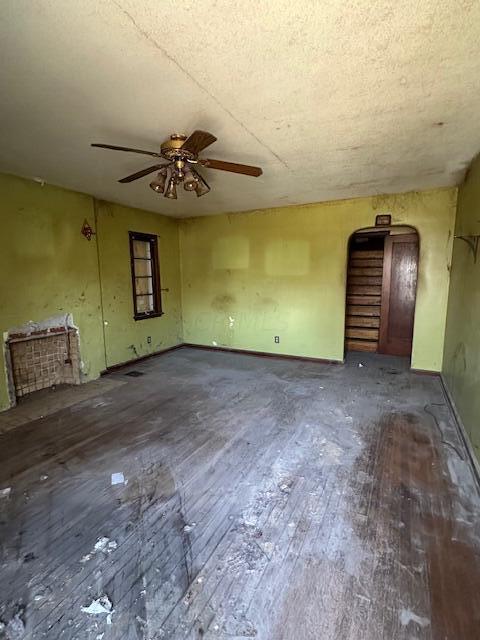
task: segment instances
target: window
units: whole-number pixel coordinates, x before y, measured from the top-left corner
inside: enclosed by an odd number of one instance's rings
[[[143,233],[130,232],[130,246],[132,281],[134,310],[134,316],[136,320],[162,315],[160,281],[158,259],[157,236]]]

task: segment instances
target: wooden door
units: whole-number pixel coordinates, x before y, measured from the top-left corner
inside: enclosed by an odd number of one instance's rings
[[[403,235],[391,235],[385,238],[380,326],[378,351],[385,354],[407,356],[411,355],[418,267],[418,234],[405,234]]]

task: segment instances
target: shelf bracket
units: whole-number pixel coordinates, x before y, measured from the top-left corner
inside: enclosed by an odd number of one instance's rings
[[[458,235],[454,237],[462,240],[467,243],[472,252],[474,263],[476,263],[480,235],[470,235],[466,236]]]

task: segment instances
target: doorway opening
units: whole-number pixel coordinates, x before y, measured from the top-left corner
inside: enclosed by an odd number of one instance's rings
[[[356,351],[411,357],[418,270],[419,241],[417,230],[408,226],[391,226],[392,227],[362,229],[352,234],[349,242],[348,257],[345,332],[345,352]]]

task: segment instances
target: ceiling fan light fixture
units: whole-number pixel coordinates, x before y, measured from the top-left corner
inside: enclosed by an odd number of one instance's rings
[[[150,188],[158,194],[160,194],[164,191],[167,174],[166,168],[163,168],[158,172],[157,177],[149,184]]]
[[[191,169],[190,167],[186,167],[185,171],[184,186],[184,190],[191,192],[196,190],[198,183],[198,178],[196,172]]]
[[[211,191],[209,186],[200,174],[196,174],[197,176],[197,185],[195,189],[197,197],[201,197]]]
[[[173,199],[177,199],[176,182],[175,178],[172,176],[169,181],[164,195],[166,198]]]
[[[185,160],[176,160],[174,164],[175,164],[175,168],[174,170],[177,181],[177,182],[181,182],[184,178],[186,174]]]

